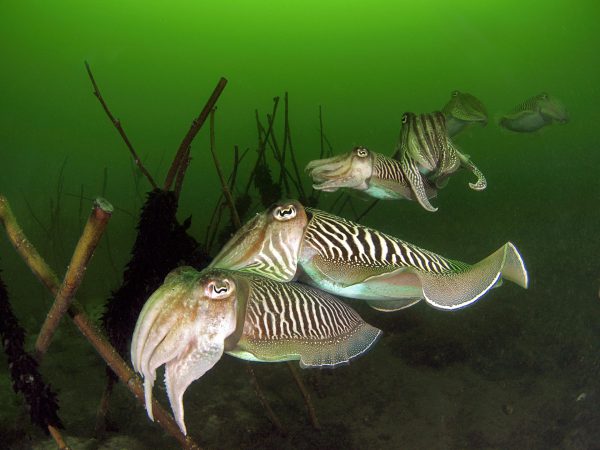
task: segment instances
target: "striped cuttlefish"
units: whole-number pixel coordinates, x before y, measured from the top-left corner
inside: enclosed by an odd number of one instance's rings
[[[183,433],[187,434],[184,418],[183,395],[190,384],[201,377],[217,363],[224,353],[246,360],[268,362],[299,360],[301,367],[333,367],[345,363],[369,350],[380,336],[381,331],[364,322],[355,311],[332,295],[299,283],[284,283],[253,274],[219,269],[207,269],[201,272],[189,267],[181,267],[168,274],[164,282],[149,298],[138,317],[131,345],[131,358],[134,369],[143,375],[146,411],[153,421],[152,392],[157,369],[165,363],[165,383],[169,400],[176,421]]]
[[[476,301],[505,279],[527,289],[528,277],[522,258],[514,245],[508,242],[486,258],[472,265],[443,257],[435,253],[381,232],[322,211],[302,206],[299,202],[291,200],[277,203],[245,224],[229,241],[211,263],[211,267],[216,267],[258,274],[281,282],[300,281],[333,294],[349,298],[366,300],[371,307],[383,311],[394,311],[411,306],[422,300],[436,308],[450,310],[464,307]]]
[[[468,185],[475,190],[484,190],[487,185],[485,178],[481,172],[470,160],[468,156],[459,152],[448,136],[444,114],[439,111],[428,114],[405,113],[402,118],[402,125],[398,147],[392,158],[370,151],[364,147],[358,147],[347,153],[329,158],[309,162],[306,169],[315,182],[314,189],[332,192],[342,188],[356,189],[376,198],[383,199],[416,199],[422,207],[429,211],[437,211],[428,200],[447,184],[449,176],[462,167],[467,169],[477,176],[477,181]]]

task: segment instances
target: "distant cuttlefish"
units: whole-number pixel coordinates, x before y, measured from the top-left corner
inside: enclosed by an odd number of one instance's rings
[[[501,118],[499,124],[506,129],[517,132],[533,132],[542,128],[555,122],[563,123],[567,123],[569,119],[567,111],[562,102],[546,93],[541,93],[527,100],[513,109],[512,111]]]
[[[522,258],[514,245],[508,242],[486,258],[473,265],[450,259],[378,231],[322,211],[303,207],[297,200],[277,203],[245,224],[230,240],[212,262],[210,266],[253,273],[284,282],[298,280],[339,296],[366,300],[373,308],[383,311],[393,311],[408,307],[422,300],[437,308],[450,310],[464,307],[476,301],[504,279],[509,280],[524,288],[528,286],[528,277]]]
[[[473,95],[456,90],[451,93],[451,97],[447,104],[443,107],[442,111],[445,117],[447,131],[450,138],[455,136],[472,124],[478,123],[486,126],[488,121],[488,117],[486,109],[482,102]]]
[[[189,385],[201,377],[217,363],[224,352],[245,360],[268,362],[299,360],[302,367],[333,367],[345,363],[369,350],[380,336],[381,331],[365,323],[355,311],[331,295],[310,287],[296,283],[283,283],[252,274],[216,269],[210,269],[200,272],[190,267],[182,267],[171,272],[144,305],[137,322],[131,343],[131,359],[135,370],[142,374],[144,380],[145,402],[148,415],[153,421],[152,394],[157,369],[166,363],[165,383],[169,400],[177,423],[183,433],[187,434],[184,419],[183,395]]]

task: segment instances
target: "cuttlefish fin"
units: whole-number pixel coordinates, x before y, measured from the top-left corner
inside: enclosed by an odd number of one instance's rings
[[[227,353],[240,358],[265,362],[272,362],[298,360],[301,368],[312,368],[323,367],[332,368],[344,364],[368,351],[380,338],[382,331],[364,322],[355,324],[343,334],[326,338],[309,337],[291,340],[280,339],[276,340],[252,338],[242,338],[235,349]]]
[[[366,300],[366,303],[372,308],[378,311],[383,312],[393,312],[401,310],[409,307],[419,302],[423,298],[419,297],[409,298],[398,300]]]
[[[407,154],[404,154],[401,160],[402,169],[405,175],[408,180],[416,199],[423,208],[434,213],[438,209],[432,206],[428,199],[426,188],[424,184],[423,177],[419,170],[417,165],[409,158]]]
[[[367,269],[359,266],[349,266],[340,261],[327,259],[317,253],[312,256],[308,262],[302,262],[302,270],[308,274],[309,279],[320,279],[331,285],[335,288],[344,288],[364,282],[366,279],[389,272],[389,269],[384,266],[380,267],[371,267]],[[300,281],[303,281],[304,276],[301,272]]]
[[[421,271],[415,272],[421,281],[425,300],[433,306],[442,309],[455,309],[464,307],[474,302],[495,286],[501,278],[511,281],[524,288],[528,287],[528,276],[522,259],[516,248],[512,243],[509,242],[495,252],[481,261],[471,266],[466,266],[454,272],[441,274]]]
[[[273,362],[298,360],[302,368],[322,367],[335,367],[348,362],[369,350],[381,335],[381,331],[365,322],[353,309],[330,294],[302,284],[287,283],[276,286],[266,283],[262,286],[254,284],[258,296],[252,298],[248,306],[248,312],[243,334],[233,349],[227,351],[234,356],[254,361]],[[276,315],[262,306],[264,298],[270,298],[280,309]]]
[[[167,362],[165,372],[165,383],[170,404],[176,421],[183,433],[187,435],[184,419],[183,394],[191,383],[201,377],[219,361],[223,353],[224,347],[224,340],[218,340],[211,342],[190,342],[184,350],[178,357]]]

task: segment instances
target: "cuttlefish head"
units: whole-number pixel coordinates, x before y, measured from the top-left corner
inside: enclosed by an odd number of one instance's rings
[[[181,267],[171,272],[166,278],[163,285],[152,294],[144,306],[138,318],[132,340],[131,357],[134,369],[143,375],[146,407],[148,416],[153,420],[152,393],[157,368],[166,363],[165,384],[175,419],[183,433],[187,434],[184,420],[183,395],[188,386],[214,366],[225,350],[235,344],[230,341],[240,337],[245,313],[245,300],[248,289],[243,280],[227,271],[219,270],[210,270],[199,272],[190,267]]]
[[[541,115],[548,119],[562,123],[567,123],[569,119],[568,113],[563,103],[555,97],[543,92],[536,97],[539,110]]]
[[[365,147],[356,147],[351,151],[341,155],[325,159],[311,161],[306,167],[310,177],[312,177],[315,183],[312,188],[328,192],[333,192],[340,188],[351,188],[359,190],[364,190],[368,189],[368,183],[373,171],[373,157],[371,152]]]
[[[211,263],[211,267],[245,271],[262,275],[275,280],[287,282],[293,280],[297,270],[298,257],[305,228],[308,223],[307,213],[301,203],[294,200],[286,200],[278,202],[246,223],[229,241]]]
[[[465,122],[475,122],[480,123],[485,126],[487,124],[488,118],[487,112],[485,107],[480,100],[470,94],[456,90],[451,93],[451,97],[448,103],[444,106],[443,111],[446,116],[450,116],[458,120]]]

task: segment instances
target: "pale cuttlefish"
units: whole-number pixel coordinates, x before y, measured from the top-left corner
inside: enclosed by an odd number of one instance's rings
[[[169,400],[177,423],[183,433],[187,434],[184,418],[183,395],[189,385],[201,377],[217,363],[224,352],[239,358],[252,361],[272,362],[299,360],[301,367],[333,367],[345,363],[369,350],[381,335],[381,331],[364,322],[355,311],[332,295],[299,283],[282,283],[257,275],[218,269],[209,269],[199,272],[190,267],[181,267],[171,272],[160,287],[148,299],[138,318],[131,344],[131,359],[135,370],[143,375],[146,411],[153,421],[152,392],[157,369],[165,363],[165,383]]]
[[[298,280],[339,296],[366,300],[369,305],[381,311],[393,311],[408,307],[422,300],[437,308],[449,310],[465,307],[475,302],[504,279],[527,289],[528,277],[522,258],[514,245],[509,242],[487,257],[473,265],[450,259],[378,231],[322,211],[302,206],[299,202],[292,200],[277,203],[245,224],[230,240],[212,262],[211,266],[259,274],[283,282]]]
[[[357,190],[377,199],[407,199],[412,200],[416,199],[410,184],[403,172],[399,161],[379,153],[374,152],[363,146],[359,146],[346,153],[326,159],[312,161],[305,167],[309,175],[315,183],[312,188],[326,192],[333,192],[339,189],[345,188]],[[426,179],[421,180],[428,198],[434,197],[437,193],[437,189]]]
[[[542,128],[555,122],[562,123],[567,123],[569,119],[567,111],[563,103],[554,97],[546,93],[541,93],[527,100],[513,109],[512,111],[501,118],[499,124],[506,129],[517,132],[533,132]]]
[[[454,137],[469,126],[473,124],[480,124],[486,127],[488,120],[488,115],[485,107],[481,101],[471,94],[456,90],[451,93],[451,97],[447,104],[443,107],[442,111],[445,117],[446,126],[449,137]]]

